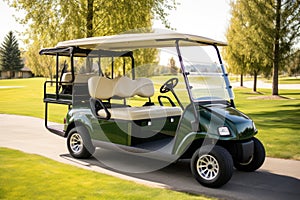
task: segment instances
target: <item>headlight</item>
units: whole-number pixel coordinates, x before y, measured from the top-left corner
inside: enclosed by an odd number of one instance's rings
[[[230,131],[229,131],[228,127],[219,127],[218,130],[220,136],[226,136],[230,135]]]

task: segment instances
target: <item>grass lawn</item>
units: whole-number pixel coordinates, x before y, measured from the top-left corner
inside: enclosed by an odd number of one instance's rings
[[[43,84],[46,79],[44,78],[32,78],[28,79],[20,79],[4,80],[0,80],[0,113],[4,113],[31,116],[40,118],[44,118],[43,88]],[[49,108],[52,114],[50,116],[50,121],[58,122],[63,124],[63,119],[67,111],[67,106],[61,105],[55,105],[51,104]],[[23,87],[9,88],[1,88],[1,86],[21,86]],[[52,113],[51,111],[56,111]]]
[[[264,96],[271,96],[271,89],[259,89],[259,93],[253,93],[252,89],[244,88],[236,88],[234,91],[236,96],[235,100],[237,108],[249,116],[254,120],[259,131],[257,137],[264,143],[268,156],[282,158],[296,159],[300,161],[300,136],[299,132],[300,124],[300,90],[280,90],[280,94],[287,99],[272,99],[264,98]]]
[[[259,131],[258,138],[262,140],[266,148],[267,155],[272,157],[287,158],[300,160],[300,136],[299,132],[300,126],[300,90],[281,90],[279,91],[282,96],[289,98],[277,100],[271,99],[263,99],[260,97],[271,95],[271,90],[265,89],[260,89],[258,90],[264,94],[252,93],[252,89],[242,88],[235,88],[235,99],[237,108],[249,116],[254,120]],[[34,78],[30,79],[0,80],[0,113],[14,114],[32,116],[42,118],[44,117],[44,105],[42,101],[43,95],[43,86],[44,78]],[[51,105],[50,110],[52,114],[50,120],[61,123],[67,111],[66,106],[56,105]],[[25,86],[20,88],[1,88],[1,86]],[[297,84],[299,79],[294,79],[297,81],[290,81]],[[288,77],[282,81],[289,82]]]
[[[200,199],[198,200],[212,199],[207,197],[191,195],[180,192],[172,191],[165,189],[150,188],[130,181],[123,180],[110,176],[99,173],[86,170],[65,164],[59,163],[49,159],[40,156],[23,153],[19,151],[4,148],[0,148],[0,199],[29,199],[27,200],[38,199],[103,199],[101,200],[110,199],[126,199],[130,200],[135,199]]]

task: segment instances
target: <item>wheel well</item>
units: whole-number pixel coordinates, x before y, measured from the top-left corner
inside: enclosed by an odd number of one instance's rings
[[[75,123],[73,122],[69,124],[66,130],[65,137],[68,137],[70,130],[71,130],[75,127]]]
[[[77,126],[81,126],[85,127],[83,123],[79,122],[74,122],[74,121],[70,123],[67,128],[66,132],[65,137],[68,137],[70,131]]]
[[[229,151],[230,154],[234,157],[235,157],[237,153],[236,146],[237,141],[226,141],[220,140],[216,141],[212,139],[213,140],[206,140],[206,143],[209,144],[209,143],[221,146]],[[183,159],[187,159],[191,158],[196,150],[202,146],[204,139],[196,139],[198,140],[194,140],[187,148],[184,152],[181,157]],[[243,142],[247,141],[251,140],[250,139],[248,140],[244,140]]]
[[[180,158],[183,159],[188,159],[192,158],[193,155],[196,150],[201,147],[202,143],[203,143],[203,139],[196,139],[198,140],[194,140],[188,147],[184,152]]]
[[[240,157],[240,153],[239,144],[240,144],[248,142],[252,140],[252,138],[244,140],[235,140],[227,141],[219,140],[217,143],[217,145],[221,146],[227,150],[231,155],[233,158],[234,159],[238,159],[239,155]]]

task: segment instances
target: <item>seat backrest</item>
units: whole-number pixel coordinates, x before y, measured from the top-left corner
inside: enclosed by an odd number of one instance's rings
[[[65,72],[67,73],[63,73],[61,81],[64,82],[71,82],[72,80],[72,73],[70,72]]]
[[[88,88],[90,96],[93,98],[104,100],[109,99],[113,96],[113,92],[115,85],[115,81],[111,79],[105,78],[107,77],[97,76],[93,76],[95,77],[91,77],[88,81]]]
[[[146,78],[139,78],[135,80],[137,84],[137,87],[135,91],[134,95],[137,95],[143,97],[150,97],[154,95],[154,87],[153,83],[150,79]]]
[[[132,97],[136,95],[143,97],[149,97],[153,96],[154,92],[154,88],[153,84],[151,80],[147,78],[139,78],[135,80],[131,80],[130,78],[126,77],[120,77],[118,81],[117,81],[113,92],[113,96],[116,96],[124,98]]]
[[[109,79],[105,77],[95,76],[96,77],[91,77],[88,81],[88,86],[89,92],[91,97],[103,100],[109,99],[115,96],[119,97],[124,98],[132,97],[136,95],[143,97],[149,97],[153,96],[154,92],[154,88],[153,84],[151,80],[146,78],[139,78],[135,80],[132,80],[126,76],[113,79]]]
[[[135,88],[134,84],[133,84],[131,79],[125,76],[124,77],[120,77],[116,83],[115,88],[114,86],[113,96],[117,96],[122,98],[126,98],[131,97],[135,89]]]

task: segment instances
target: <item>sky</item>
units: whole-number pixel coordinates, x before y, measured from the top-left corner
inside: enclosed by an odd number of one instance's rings
[[[5,37],[8,33],[9,31],[13,31],[15,36],[19,39],[23,38],[17,34],[23,30],[26,29],[15,20],[14,15],[21,17],[23,13],[19,13],[14,10],[14,9],[9,7],[6,2],[3,2],[3,0],[0,0],[0,43],[1,45]]]
[[[177,29],[175,30],[182,33],[186,33],[193,34],[203,36],[218,40],[225,41],[225,33],[230,21],[230,6],[229,4],[230,0],[176,0],[180,3],[175,11],[169,11],[168,21],[171,23],[171,27]],[[155,21],[154,23],[154,27],[163,28],[162,23]]]
[[[172,28],[175,28],[176,31],[183,33],[193,34],[207,37],[218,40],[225,41],[225,33],[227,28],[229,24],[230,16],[230,8],[229,4],[230,0],[177,0],[178,3],[180,3],[175,11],[167,11],[171,14],[167,18],[170,23]],[[17,23],[14,16],[21,17],[23,13],[18,12],[11,8],[4,2],[0,0],[0,45],[9,31],[13,31],[18,39],[21,39],[23,36],[18,34],[25,30],[25,27]],[[164,28],[160,21],[154,21],[153,28]],[[19,41],[20,46],[22,47],[22,43],[23,42]]]

